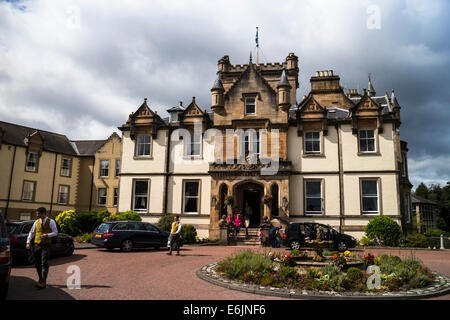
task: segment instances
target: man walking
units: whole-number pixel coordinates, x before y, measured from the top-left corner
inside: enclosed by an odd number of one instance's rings
[[[179,220],[179,216],[175,216],[174,221],[172,224],[171,230],[169,238],[169,251],[168,255],[171,255],[174,248],[176,246],[177,254],[175,255],[179,255],[180,248],[181,242],[181,236],[180,231],[181,233],[182,224]]]
[[[244,214],[245,228],[246,232],[246,236],[248,239],[248,230],[250,223],[250,219],[252,215],[252,208],[247,202],[245,203]]]
[[[57,226],[55,221],[47,217],[47,211],[43,206],[35,210],[38,218],[34,223],[29,233],[26,246],[27,250],[31,250],[31,241],[34,236],[34,245],[33,252],[35,260],[35,265],[39,279],[36,285],[40,290],[46,288],[46,281],[49,270],[48,257],[49,259],[51,238],[58,234]]]

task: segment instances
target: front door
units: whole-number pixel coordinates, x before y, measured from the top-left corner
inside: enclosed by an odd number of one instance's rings
[[[244,190],[243,193],[243,204],[242,213],[245,214],[245,210],[246,204],[247,202],[251,209],[252,213],[250,217],[250,227],[258,227],[261,223],[261,211],[262,195],[261,190]]]

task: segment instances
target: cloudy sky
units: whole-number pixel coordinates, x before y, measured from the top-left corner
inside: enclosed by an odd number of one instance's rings
[[[193,97],[204,110],[210,105],[210,90],[215,78],[218,58],[229,54],[232,64],[248,63],[250,50],[255,52],[255,27],[259,26],[260,62],[282,62],[291,51],[299,57],[300,83],[297,100],[310,91],[309,78],[318,70],[332,70],[341,77],[341,84],[346,88],[365,88],[370,72],[378,95],[394,89],[402,108],[401,139],[409,142],[409,161],[410,179],[416,188],[419,182],[445,184],[450,178],[450,39],[450,2],[439,0],[336,1],[332,0],[294,1],[217,1],[173,0],[131,1],[91,0],[81,1],[47,0],[24,1],[0,0],[0,119],[6,121],[65,134],[71,139],[104,139],[124,123],[131,112],[135,111],[146,96],[152,109],[166,117],[165,111],[181,100],[187,105]]]

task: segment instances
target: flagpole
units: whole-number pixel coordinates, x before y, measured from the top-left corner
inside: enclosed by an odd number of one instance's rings
[[[258,31],[258,27],[256,27],[256,37],[255,42],[256,40],[257,57],[257,65],[259,65],[259,46]]]

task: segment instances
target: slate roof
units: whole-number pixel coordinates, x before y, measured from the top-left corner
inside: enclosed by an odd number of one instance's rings
[[[382,114],[386,114],[390,112],[391,112],[390,103],[388,97],[384,96],[379,96],[377,97],[370,97],[375,103],[382,107],[383,107],[382,112]],[[361,99],[361,97],[353,97],[349,99],[356,105]]]
[[[74,149],[77,151],[78,155],[83,156],[94,156],[95,152],[104,145],[107,140],[80,140],[78,141],[71,141],[75,147]]]
[[[42,130],[19,125],[6,122],[0,120],[0,127],[4,130],[3,141],[5,143],[18,146],[27,147],[27,145],[25,142],[26,137],[38,131],[44,140],[43,145],[43,149],[47,151],[59,153],[76,156],[77,154],[72,145],[69,139],[64,135],[50,132]]]
[[[330,119],[343,119],[348,117],[350,113],[348,110],[335,107],[327,107],[327,118]]]
[[[416,195],[413,193],[411,193],[411,202],[414,203],[429,204],[433,205],[437,205],[437,203],[433,201],[426,199]]]

